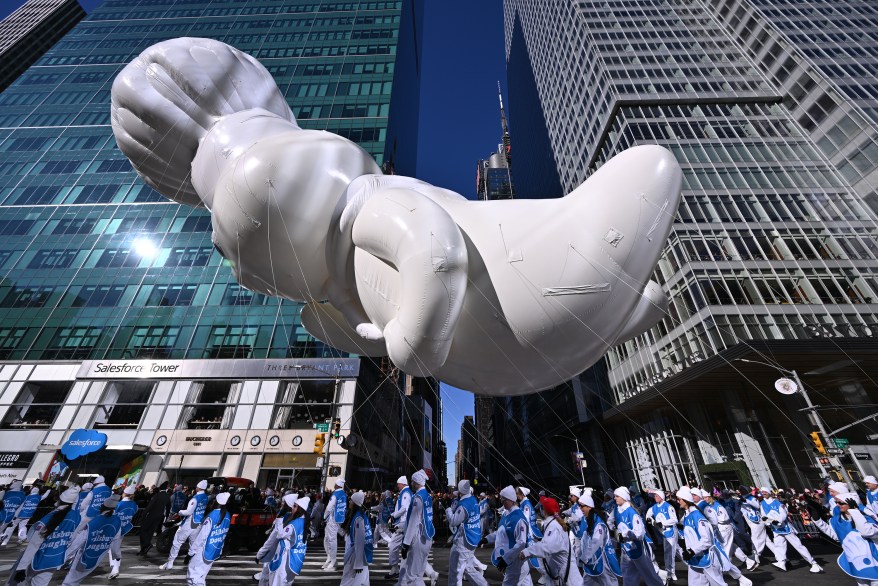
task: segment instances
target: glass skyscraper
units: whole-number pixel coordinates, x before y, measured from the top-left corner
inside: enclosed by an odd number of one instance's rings
[[[208,37],[223,41],[259,59],[273,75],[302,127],[332,131],[358,143],[389,171],[415,175],[423,2],[412,0],[327,1],[317,0],[107,0],[61,39],[0,96],[0,446],[19,469],[3,469],[4,478],[41,476],[60,457],[58,450],[74,428],[96,428],[109,435],[105,457],[86,465],[70,462],[74,474],[95,474],[151,484],[167,479],[191,481],[215,475],[244,476],[272,486],[317,486],[340,475],[358,479],[358,485],[379,487],[403,472],[441,458],[441,432],[421,420],[442,410],[437,392],[403,393],[404,380],[388,361],[359,360],[319,343],[301,328],[298,304],[243,290],[211,243],[209,213],[170,202],[142,182],[116,146],[110,126],[110,88],[117,73],[149,45],[178,36]],[[346,441],[326,437],[330,424]]]
[[[216,38],[258,58],[274,76],[302,127],[332,131],[358,143],[383,163],[402,10],[402,1],[312,2],[274,0],[257,2],[212,2],[107,0],[0,96],[0,271],[0,359],[31,360],[106,358],[268,358],[326,356],[336,354],[306,334],[298,323],[298,305],[248,292],[237,285],[210,241],[210,220],[206,212],[172,204],[141,182],[115,144],[109,124],[109,92],[116,73],[150,44],[184,35]]]
[[[726,482],[801,483],[845,467],[852,477],[863,473],[864,464],[846,452],[842,459],[816,459],[807,435],[812,425],[798,412],[801,399],[780,397],[773,389],[778,367],[797,370],[810,390],[819,392],[829,430],[865,416],[878,396],[875,337],[878,332],[878,225],[875,214],[877,97],[871,67],[876,58],[876,8],[869,3],[734,1],[596,0],[504,1],[511,125],[517,142],[518,160],[540,162],[529,175],[517,166],[516,181],[519,192],[558,194],[572,190],[612,156],[637,144],[659,144],[673,151],[684,170],[683,200],[654,278],[672,298],[668,317],[647,333],[611,350],[606,358],[611,396],[597,425],[609,448],[603,465],[615,480],[674,488],[692,478]],[[850,428],[851,442],[864,445],[874,422]],[[740,363],[740,359],[767,362],[767,366]]]

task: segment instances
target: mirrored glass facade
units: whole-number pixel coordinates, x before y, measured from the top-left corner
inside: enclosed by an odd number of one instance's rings
[[[624,457],[609,467],[669,488],[701,475],[706,468],[743,460],[752,480],[783,482],[782,473],[764,473],[801,464],[804,423],[787,416],[774,430],[760,429],[759,416],[778,411],[753,387],[770,387],[779,374],[769,369],[749,382],[733,360],[748,353],[790,368],[808,352],[824,352],[822,360],[861,360],[857,352],[873,352],[878,326],[878,230],[875,199],[876,171],[874,76],[866,73],[874,59],[876,12],[871,3],[787,2],[748,0],[667,1],[663,0],[556,0],[544,3],[504,0],[511,125],[519,137],[518,123],[542,125],[564,193],[573,189],[611,157],[636,144],[659,144],[673,151],[684,171],[683,200],[654,278],[672,298],[669,315],[649,332],[611,350],[606,357],[612,399],[603,409],[617,448],[626,445]],[[874,367],[864,365],[825,383],[825,403],[847,402],[845,393],[854,387],[873,400],[878,396]],[[830,429],[867,414],[853,403],[837,414],[827,414]],[[770,433],[791,437],[789,454],[762,453],[759,445],[778,442]],[[540,142],[518,141],[518,159],[528,161]],[[725,367],[725,378],[703,378],[707,371]],[[868,427],[851,431],[866,436]]]
[[[208,37],[224,41],[258,58],[271,71],[302,127],[332,131],[358,143],[383,163],[404,3],[397,0],[339,2],[288,0],[236,1],[106,0],[0,96],[0,360],[79,360],[91,358],[268,358],[338,356],[338,352],[310,338],[299,323],[299,305],[255,294],[240,287],[210,241],[210,220],[207,212],[172,204],[139,180],[115,144],[109,123],[110,86],[118,71],[150,44],[180,36]],[[416,145],[399,145],[412,152]]]

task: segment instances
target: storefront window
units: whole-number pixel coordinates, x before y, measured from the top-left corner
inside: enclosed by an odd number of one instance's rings
[[[272,419],[272,429],[312,429],[314,424],[323,423],[332,418],[337,385],[335,380],[304,380],[302,381],[286,381],[281,389],[280,400],[276,406]]]
[[[234,417],[235,407],[239,398],[241,383],[234,381],[198,381],[193,384],[188,396],[180,426],[185,429],[228,429]]]
[[[51,426],[59,412],[71,387],[72,383],[68,382],[29,382],[23,386],[15,402],[9,408],[0,424],[0,428],[6,429],[35,428],[47,428]]]
[[[102,404],[98,410],[94,423],[94,427],[137,427],[147,407],[154,385],[152,381],[121,381],[109,384]]]

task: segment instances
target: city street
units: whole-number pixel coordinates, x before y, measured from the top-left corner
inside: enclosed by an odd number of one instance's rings
[[[817,584],[854,584],[853,579],[845,575],[835,561],[841,549],[821,540],[817,542],[806,541],[807,546],[827,572],[816,576],[809,574],[807,564],[792,552],[789,572],[781,572],[768,563],[747,575],[755,584],[796,585],[804,583]],[[154,550],[145,560],[135,555],[138,548],[137,537],[128,537],[123,545],[122,573],[116,580],[108,580],[109,569],[106,563],[83,583],[87,585],[131,586],[145,582],[155,584],[185,584],[185,565],[179,562],[173,571],[163,572],[157,567],[166,560]],[[253,554],[241,554],[222,558],[214,564],[206,582],[212,585],[239,585],[256,584],[252,577],[261,567],[254,562]],[[337,571],[324,571],[320,567],[324,560],[322,542],[317,542],[310,547],[302,574],[296,580],[297,584],[333,585],[339,583],[341,578],[341,562]],[[444,586],[447,582],[448,555],[450,550],[446,547],[434,547],[431,562],[440,574],[439,585]],[[370,582],[380,584],[386,582],[383,578],[386,572],[387,548],[381,547],[375,553],[375,560],[371,569]],[[11,546],[0,550],[0,577],[5,582],[10,567],[21,551],[21,547]],[[480,549],[477,553],[480,560],[490,566],[485,576],[491,584],[501,584],[501,574],[490,565],[490,549]],[[685,584],[686,570],[679,564],[676,584]],[[51,583],[58,584],[62,581],[64,573],[59,571]],[[339,559],[343,556],[340,550]]]

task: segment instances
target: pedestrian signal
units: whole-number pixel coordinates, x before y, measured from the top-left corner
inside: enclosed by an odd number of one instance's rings
[[[827,455],[827,451],[820,437],[818,432],[810,432],[810,436],[817,452],[823,455]]]
[[[339,438],[340,436],[341,424],[340,419],[335,419],[332,425],[332,430],[331,435],[335,438]]]
[[[315,437],[314,446],[313,452],[319,454],[323,453],[326,440],[326,433],[317,433]]]

